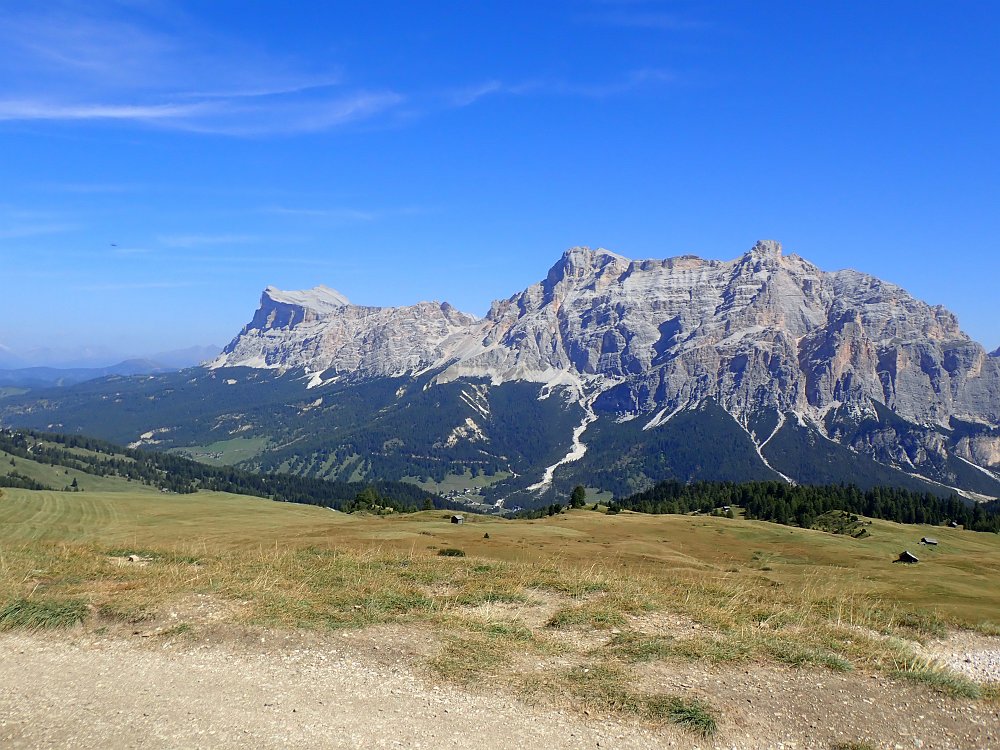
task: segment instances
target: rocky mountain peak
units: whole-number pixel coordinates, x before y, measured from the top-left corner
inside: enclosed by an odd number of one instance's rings
[[[762,239],[757,241],[747,254],[756,258],[780,258],[782,255],[782,246],[779,241],[766,239]]]
[[[592,249],[588,247],[578,246],[565,251],[561,258],[549,271],[546,282],[549,287],[563,282],[575,285],[587,284],[596,277],[624,273],[632,262],[627,258],[602,248]]]
[[[268,302],[303,307],[325,312],[333,308],[352,304],[347,297],[335,290],[324,285],[319,285],[311,289],[299,291],[284,291],[272,286],[265,287],[261,300],[262,305]]]

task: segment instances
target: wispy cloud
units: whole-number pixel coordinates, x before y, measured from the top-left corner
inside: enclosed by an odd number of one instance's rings
[[[0,100],[0,120],[125,120],[144,121],[167,120],[174,121],[191,119],[206,113],[209,103],[179,105],[170,104],[148,105],[118,104],[72,104],[47,101]]]
[[[616,96],[675,80],[670,71],[638,70],[601,81],[578,81],[541,77],[518,81],[494,79],[461,87],[443,87],[421,92],[400,92],[394,86],[353,84],[336,63],[310,67],[291,56],[278,56],[229,36],[206,29],[177,6],[155,2],[93,2],[84,4],[63,0],[51,0],[43,4],[24,3],[0,13],[0,122],[89,123],[120,126],[133,125],[185,132],[238,137],[288,136],[327,132],[366,122],[402,122],[450,109],[468,107],[488,97],[546,95],[598,98]],[[601,3],[576,20],[615,26],[663,29],[693,29],[697,23],[648,3]]]
[[[278,58],[219,34],[210,34],[185,15],[153,4],[92,3],[84,5],[55,0],[42,6],[27,4],[0,14],[0,121],[38,121],[130,123],[208,134],[251,136],[321,132],[387,113],[403,102],[404,97],[394,91],[345,85],[339,69],[308,70],[287,59]]]
[[[79,229],[79,225],[72,217],[65,214],[7,205],[0,205],[0,240],[12,240],[68,232]]]
[[[642,69],[630,71],[610,80],[589,82],[573,82],[561,79],[542,78],[512,83],[493,80],[447,92],[446,97],[452,106],[460,107],[469,106],[484,98],[494,96],[572,96],[598,99],[627,94],[645,88],[677,83],[680,77],[672,71],[660,69]]]

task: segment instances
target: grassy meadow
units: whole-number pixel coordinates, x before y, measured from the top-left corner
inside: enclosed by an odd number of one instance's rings
[[[765,663],[843,672],[856,670],[918,679],[954,695],[979,696],[985,689],[941,672],[917,656],[912,644],[958,627],[1000,633],[1000,539],[997,535],[873,521],[868,538],[858,539],[760,522],[701,516],[606,515],[586,508],[539,520],[510,520],[469,514],[464,525],[453,525],[444,510],[389,516],[355,515],[218,493],[176,495],[119,488],[115,491],[51,492],[5,489],[0,500],[0,628],[83,622],[84,628],[146,627],[155,635],[189,637],[212,626],[193,615],[163,622],[162,613],[196,595],[218,603],[225,626],[319,629],[401,624],[431,645],[423,666],[457,683],[489,679],[526,694],[580,698],[597,710],[632,713],[655,723],[695,714],[708,722],[710,708],[680,696],[641,693],[627,676],[634,665],[648,662]],[[903,548],[922,558],[918,566],[892,563]],[[937,548],[916,544],[924,534],[939,539]],[[123,562],[130,553],[143,556],[141,564]],[[548,665],[541,675],[527,663]]]

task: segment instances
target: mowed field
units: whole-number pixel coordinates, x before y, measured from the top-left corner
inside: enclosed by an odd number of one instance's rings
[[[748,576],[803,586],[811,585],[916,607],[969,627],[1000,622],[1000,536],[954,529],[873,521],[868,538],[858,539],[767,523],[705,516],[653,516],[627,512],[611,516],[585,508],[538,520],[510,520],[466,513],[464,525],[452,524],[447,511],[428,511],[405,515],[350,515],[316,507],[281,503],[221,493],[169,494],[142,489],[138,492],[46,492],[6,489],[0,501],[0,541],[5,547],[33,542],[50,542],[138,549],[219,551],[320,548],[365,553],[380,552],[432,558],[443,548],[458,548],[470,556],[516,563],[588,567],[654,576],[685,572],[728,578]],[[892,562],[906,548],[921,558],[919,565],[904,565]],[[918,544],[922,536],[938,539],[937,547]]]

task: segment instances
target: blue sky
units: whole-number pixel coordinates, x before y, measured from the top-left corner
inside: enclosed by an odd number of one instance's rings
[[[326,283],[359,303],[393,305],[437,298],[482,315],[492,299],[507,296],[540,279],[567,246],[603,246],[635,259],[693,253],[722,260],[737,257],[759,238],[773,238],[826,270],[852,267],[900,284],[920,298],[955,310],[967,332],[992,350],[1000,344],[996,297],[1000,265],[1000,66],[995,48],[1000,6],[991,2],[681,2],[586,0],[560,2],[310,3],[128,1],[73,3],[8,0],[0,17],[0,244],[6,300],[0,343],[17,350],[94,348],[106,357],[228,341],[250,319],[262,287],[303,288]]]

